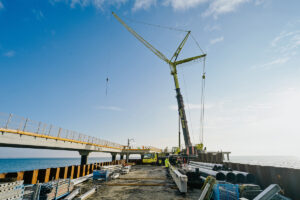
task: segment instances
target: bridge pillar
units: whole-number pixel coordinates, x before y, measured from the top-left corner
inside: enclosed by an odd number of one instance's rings
[[[86,165],[87,163],[88,156],[90,152],[88,151],[79,151],[79,153],[81,156],[81,165]]]
[[[112,161],[115,161],[116,159],[116,155],[118,154],[114,153],[111,153],[112,157]]]
[[[126,156],[126,163],[128,163],[129,159],[129,155],[131,154],[127,153]]]
[[[141,160],[143,160],[144,156],[144,154],[141,154]]]

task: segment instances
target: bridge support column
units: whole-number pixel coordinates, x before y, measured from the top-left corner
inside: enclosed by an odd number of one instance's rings
[[[79,151],[79,153],[81,156],[81,165],[86,165],[87,163],[88,156],[90,152],[88,151]]]
[[[141,160],[143,160],[144,156],[144,154],[141,154]]]
[[[111,153],[112,157],[112,161],[115,161],[116,159],[117,154],[115,153]]]
[[[126,163],[130,162],[129,161],[129,155],[131,154],[127,153],[126,156]]]

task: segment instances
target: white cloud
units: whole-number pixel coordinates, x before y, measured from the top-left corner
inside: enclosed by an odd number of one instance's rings
[[[118,7],[127,2],[127,0],[52,0],[49,2],[53,5],[57,2],[63,2],[67,4],[72,8],[74,8],[78,6],[83,8],[85,7],[92,6],[96,8],[97,9],[102,10],[104,9],[104,5],[105,3],[108,5],[114,5]]]
[[[4,7],[4,6],[2,2],[0,0],[0,10],[5,8]]]
[[[70,0],[70,3],[69,1],[71,8],[75,8],[77,5],[81,7],[86,7],[91,5],[97,8],[97,9],[101,9],[104,2],[104,0]]]
[[[252,66],[252,69],[259,69],[268,70],[274,68],[276,66],[284,64],[288,62],[291,58],[289,57],[279,57],[281,58],[277,58],[273,60],[263,64]]]
[[[266,3],[266,2],[270,0],[255,0],[254,3],[256,6]]]
[[[172,5],[170,6],[172,6],[174,10],[185,10],[196,7],[197,6],[208,1],[209,0],[165,0],[163,4],[166,6]]]
[[[272,40],[271,45],[272,47],[276,47],[279,52],[282,53],[290,53],[292,52],[300,46],[300,30],[296,30],[298,31],[289,31],[291,32],[284,31],[279,34],[280,35],[276,37]]]
[[[2,55],[6,57],[11,57],[15,56],[15,51],[11,50],[6,52]]]
[[[36,17],[36,19],[40,21],[40,20],[44,19],[44,15],[42,11],[41,10],[37,10],[33,9],[32,11],[33,13]]]
[[[223,36],[210,40],[210,44],[212,45],[217,43],[220,42],[224,41],[224,37]]]
[[[249,2],[249,0],[213,0],[210,4],[208,8],[203,14],[204,17],[209,16],[213,16],[214,18],[218,18],[218,16],[224,14],[232,12],[236,10],[240,5],[244,3]]]
[[[119,107],[115,106],[96,106],[98,107],[94,107],[99,110],[103,110],[118,111],[123,111],[123,109]]]
[[[290,60],[296,55],[298,54],[298,50],[300,46],[300,30],[295,30],[297,31],[284,31],[282,32],[272,40],[270,44],[272,53],[275,54],[279,54],[274,59],[270,61],[263,64],[253,66],[252,69],[263,69],[267,70],[279,65],[285,64],[286,63]]]
[[[221,30],[221,27],[218,25],[208,25],[204,27],[204,30],[207,31],[216,31]]]
[[[146,10],[150,8],[152,6],[156,5],[156,0],[135,0],[134,6],[133,6],[132,10],[135,11],[142,9]]]
[[[257,5],[263,4],[267,0],[159,0],[161,1],[155,0],[134,0],[134,3],[132,9],[133,12],[141,9],[146,10],[157,4],[171,7],[176,11],[186,11],[186,10],[198,7],[200,5],[204,5],[208,7],[202,15],[203,16],[212,16],[216,19],[219,15],[229,13],[235,11],[242,4],[247,2],[251,2]],[[131,2],[128,0],[49,0],[52,5],[58,2],[62,2],[68,4],[72,8],[80,7],[84,8],[85,7],[92,6],[99,10],[103,10],[107,7],[114,6],[119,7],[122,5]]]

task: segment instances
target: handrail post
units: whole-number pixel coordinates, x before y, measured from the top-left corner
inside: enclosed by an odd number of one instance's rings
[[[29,118],[26,118],[24,126],[23,131],[25,131],[27,125],[28,119]]]
[[[10,114],[6,124],[5,127],[6,130],[8,128],[8,124],[9,124],[13,115],[14,114]]]
[[[46,124],[45,123],[41,132],[44,136],[45,134]]]
[[[39,122],[37,132],[35,133],[39,134],[40,126],[41,126],[41,122]]]
[[[52,127],[52,126],[51,124],[48,132],[48,137],[50,135]]]
[[[60,137],[61,129],[60,127],[58,133],[57,137],[59,138]]]

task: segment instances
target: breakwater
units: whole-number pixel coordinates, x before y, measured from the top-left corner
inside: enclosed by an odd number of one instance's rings
[[[105,162],[101,162],[84,165],[76,165],[61,167],[51,168],[41,169],[37,169],[26,171],[13,172],[5,173],[0,174],[0,179],[3,178],[12,178],[18,180],[24,180],[24,184],[29,184],[44,183],[48,182],[52,180],[64,179],[68,178],[73,179],[81,177],[92,173],[94,169],[98,169],[102,166],[106,166],[120,164],[124,164],[126,160],[114,160],[116,161]]]

